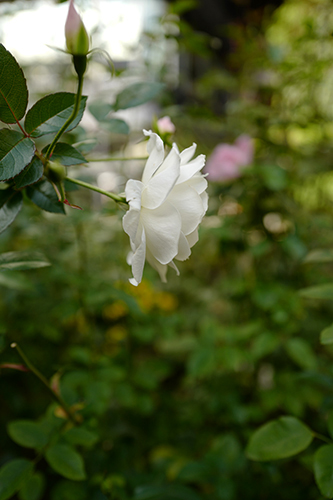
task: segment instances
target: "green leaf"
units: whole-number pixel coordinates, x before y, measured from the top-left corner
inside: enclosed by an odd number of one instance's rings
[[[50,264],[42,253],[34,251],[17,251],[15,252],[8,252],[0,254],[0,271],[9,270],[21,270],[34,269],[49,266]]]
[[[26,167],[24,169],[20,174],[15,177],[15,182],[16,188],[20,189],[27,186],[35,183],[40,180],[43,174],[44,169],[43,164],[40,159],[36,156],[34,156],[30,164]]]
[[[66,121],[70,116],[74,108],[75,94],[64,92],[59,92],[44,97],[35,103],[35,104],[27,113],[24,124],[26,132],[33,137],[37,137],[52,133],[57,133],[59,129],[63,126]],[[87,96],[82,96],[78,114],[74,121],[70,124],[66,131],[71,130],[76,127],[81,120],[83,115],[87,99]]]
[[[1,43],[0,45],[0,120],[6,123],[14,123],[22,119],[25,113],[28,101],[28,91],[25,78],[22,70],[15,59],[10,52],[9,53]]]
[[[72,444],[76,445],[80,445],[84,446],[89,447],[93,445],[98,441],[99,437],[96,433],[83,428],[77,427],[73,427],[64,434],[65,439]]]
[[[20,173],[31,161],[35,152],[35,146],[32,140],[23,136],[21,133],[13,130],[5,129],[0,129],[0,181],[11,179]]]
[[[46,445],[48,441],[48,437],[43,431],[40,425],[36,422],[29,420],[17,420],[9,423],[7,429],[9,435],[13,441],[22,446],[29,448],[41,448]]]
[[[3,272],[4,273],[0,273],[0,286],[3,286],[10,289],[17,290],[31,290],[33,287],[32,283],[25,277],[19,274],[12,275],[14,274],[11,273]]]
[[[43,494],[45,485],[45,481],[43,475],[37,471],[36,473],[29,477],[24,483],[18,494],[19,500],[40,500]]]
[[[322,494],[327,498],[333,498],[333,444],[329,444],[320,447],[316,452],[314,456],[314,469],[315,479],[318,486]]]
[[[99,121],[104,121],[107,115],[113,110],[113,106],[110,104],[104,102],[98,101],[91,104],[90,104],[88,108],[91,114]]]
[[[65,477],[72,480],[84,480],[86,477],[83,460],[81,456],[75,449],[68,445],[62,444],[56,444],[47,449],[45,456],[46,459],[49,464],[56,472]]]
[[[87,139],[74,144],[72,145],[82,154],[86,154],[90,152],[90,151],[94,149],[98,142],[96,138],[90,138],[92,139]]]
[[[0,472],[0,500],[6,500],[12,497],[21,487],[23,483],[27,478],[31,472],[33,465],[33,463],[25,459],[14,459],[1,467]]]
[[[302,297],[314,299],[326,299],[333,300],[333,283],[326,283],[328,284],[319,285],[302,289],[298,292]]]
[[[333,343],[333,324],[323,330],[322,331],[320,334],[320,340],[321,344],[325,345]]]
[[[138,106],[147,102],[154,98],[163,90],[164,86],[163,84],[155,82],[143,82],[139,83],[135,83],[126,88],[117,95],[113,108],[116,111],[120,109],[127,109],[133,107]]]
[[[290,457],[300,452],[308,447],[313,438],[311,430],[297,418],[290,416],[284,416],[265,424],[256,431],[251,437],[248,445],[246,451],[248,458],[259,461],[275,460]]]
[[[121,134],[128,135],[130,130],[128,124],[123,120],[114,118],[104,122],[101,122],[103,129],[115,134]]]
[[[317,364],[317,360],[315,355],[309,343],[301,338],[291,338],[286,342],[285,347],[288,354],[292,360],[296,363],[302,368],[308,370],[312,370],[316,368]]]
[[[0,233],[4,231],[14,220],[18,214],[22,207],[23,198],[21,192],[14,191],[12,188],[8,188],[8,189],[0,191]]]
[[[40,208],[46,211],[54,213],[60,213],[65,214],[64,205],[59,201],[55,192],[52,185],[47,181],[42,181],[38,183],[27,187],[27,194],[30,199],[34,203]]]
[[[304,260],[305,263],[309,263],[313,262],[317,263],[326,262],[332,262],[333,260],[333,250],[331,249],[318,249],[313,251],[312,251],[307,254]]]
[[[68,144],[64,143],[57,143],[54,150],[52,154],[51,161],[59,161],[62,165],[67,166],[75,165],[85,163],[87,163],[87,161],[81,153],[72,146]],[[47,145],[43,150],[43,153],[47,151],[48,147]]]

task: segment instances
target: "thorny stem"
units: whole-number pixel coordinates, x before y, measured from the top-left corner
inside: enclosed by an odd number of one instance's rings
[[[78,75],[78,87],[75,99],[74,108],[72,113],[61,128],[57,133],[49,147],[46,153],[45,158],[47,162],[52,154],[57,143],[61,136],[66,130],[70,124],[74,121],[79,111],[80,103],[82,94],[83,80],[83,75]]]
[[[114,193],[108,192],[101,189],[96,186],[90,184],[80,180],[68,177],[66,177],[65,180],[86,188],[97,192],[106,196],[119,203],[123,203],[127,204],[127,202],[125,198]]]
[[[43,374],[33,365],[29,359],[18,345],[16,342],[11,344],[11,347],[16,349],[19,355],[25,364],[29,369],[46,387],[52,396],[62,408],[68,417],[74,425],[78,425],[79,422],[76,416],[67,405],[59,394],[56,393],[51,387],[49,383]]]

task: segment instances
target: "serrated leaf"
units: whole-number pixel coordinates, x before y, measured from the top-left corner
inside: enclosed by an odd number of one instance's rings
[[[15,59],[10,52],[9,53],[1,43],[0,45],[0,120],[6,123],[14,123],[22,119],[25,113],[28,101],[28,91],[25,78],[22,70]]]
[[[120,119],[113,118],[109,120],[104,122],[101,122],[102,127],[110,133],[128,135],[130,130],[128,125],[125,121]]]
[[[97,434],[89,430],[83,428],[77,427],[73,427],[64,434],[64,438],[71,444],[79,445],[89,447],[95,444],[99,438]]]
[[[56,444],[47,449],[45,456],[46,459],[49,464],[56,472],[65,477],[72,480],[78,480],[76,481],[84,480],[86,477],[83,460],[81,456],[75,449],[68,445],[62,444]]]
[[[30,164],[28,164],[20,174],[15,177],[15,182],[16,188],[20,189],[27,186],[38,182],[41,178],[43,174],[44,169],[43,164],[40,159],[35,155]]]
[[[302,368],[308,370],[312,370],[316,368],[317,364],[317,359],[309,343],[301,338],[291,338],[286,342],[285,347],[288,354],[292,360],[296,363]]]
[[[44,477],[41,473],[37,472],[30,476],[23,484],[18,494],[19,500],[40,500],[43,494],[45,483]]]
[[[314,467],[315,479],[318,486],[322,494],[327,498],[333,498],[333,444],[329,444],[320,447],[316,452],[314,456]]]
[[[16,252],[8,252],[0,254],[0,271],[9,270],[21,270],[34,269],[49,266],[50,264],[47,260],[44,255],[39,252],[31,251],[18,251]]]
[[[291,416],[284,416],[265,424],[256,431],[251,437],[248,445],[246,451],[247,456],[252,460],[263,461],[275,460],[290,457],[302,451],[308,447],[313,438],[312,432],[306,425],[296,418]]]
[[[325,345],[333,343],[333,325],[330,325],[330,326],[324,329],[320,334],[320,340],[321,344]]]
[[[154,98],[163,90],[164,86],[163,84],[155,82],[142,82],[138,83],[135,83],[126,88],[117,95],[113,108],[116,111],[120,109],[127,109],[133,107],[138,106],[147,102]]]
[[[51,157],[52,161],[58,161],[64,166],[68,166],[80,164],[88,162],[81,153],[72,146],[66,143],[57,143]],[[43,153],[47,151],[48,147],[47,145],[43,150]]]
[[[22,207],[23,199],[22,193],[9,188],[5,190],[0,191],[0,233],[4,231],[14,220],[18,214]]]
[[[27,460],[23,459],[16,459],[7,463],[1,467],[0,472],[0,500],[6,500],[12,497],[21,487],[23,483],[27,478],[31,472],[33,467],[33,463]]]
[[[54,213],[60,213],[65,214],[64,205],[59,201],[55,192],[52,185],[47,181],[41,181],[36,184],[27,187],[27,194],[31,201],[37,205],[40,208],[46,211]]]
[[[40,425],[36,422],[28,420],[18,420],[9,423],[7,429],[9,435],[13,441],[22,446],[30,448],[41,448],[46,445],[48,441],[48,437],[43,431]]]
[[[319,285],[306,288],[300,290],[299,293],[302,297],[314,299],[326,299],[333,300],[333,283],[326,283],[328,284]]]
[[[102,121],[105,120],[106,116],[113,110],[113,106],[110,104],[99,101],[90,104],[88,108],[90,112],[98,121]]]
[[[333,250],[331,249],[316,249],[318,250],[314,250],[307,254],[303,261],[306,263],[310,263],[314,262],[315,263],[328,262],[332,262],[333,260]]]
[[[21,133],[13,130],[5,129],[0,129],[0,181],[4,181],[12,178],[19,174],[31,161],[35,152],[35,146],[32,140],[23,136]]]
[[[62,127],[70,116],[74,108],[75,94],[64,92],[59,92],[44,97],[35,103],[35,104],[27,113],[24,124],[26,132],[33,137],[39,137],[46,134],[55,133]],[[66,131],[69,131],[76,127],[81,120],[83,115],[87,99],[87,96],[82,96],[78,114],[74,121],[70,124]]]

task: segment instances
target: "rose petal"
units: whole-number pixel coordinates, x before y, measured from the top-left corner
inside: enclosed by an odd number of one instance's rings
[[[161,173],[159,169],[156,174],[148,182],[142,192],[141,203],[144,208],[154,209],[162,205],[165,200],[176,183],[179,176],[180,168],[180,159],[177,151],[173,148],[165,161],[167,165],[166,169],[162,164]]]
[[[147,262],[159,273],[161,281],[164,283],[168,282],[167,281],[166,277],[168,266],[157,261],[157,260],[152,254],[149,250],[147,250],[146,257]]]
[[[143,229],[141,236],[141,241],[139,245],[134,253],[132,257],[132,274],[137,285],[141,282],[143,273],[144,266],[146,254],[146,243],[145,232]],[[132,278],[130,283],[135,284]]]
[[[205,155],[200,155],[190,162],[184,165],[181,165],[179,178],[178,179],[177,184],[179,184],[189,180],[203,168],[205,164]]]
[[[164,158],[164,145],[162,140],[157,134],[150,131],[143,130],[143,134],[150,137],[147,145],[147,149],[149,156],[144,169],[142,177],[142,183],[147,184],[150,179],[155,172],[162,163]]]
[[[143,208],[141,211],[141,220],[145,230],[147,247],[154,257],[162,264],[167,264],[178,254],[178,242],[181,229],[181,218],[179,213],[173,205],[166,201],[163,205],[153,210]]]
[[[199,239],[198,229],[196,228],[193,232],[187,235],[186,234],[186,238],[191,249],[194,245]]]
[[[183,232],[181,232],[178,244],[178,253],[175,257],[176,260],[183,261],[185,260],[190,256],[191,252],[190,247],[186,238]]]
[[[138,232],[140,221],[140,212],[136,210],[130,208],[130,209],[124,216],[122,222],[124,231],[129,235],[131,242],[131,247],[133,243],[135,247],[139,244],[141,240],[141,233],[139,236],[139,241],[138,243],[137,240]],[[135,242],[137,242],[137,244],[136,246]]]
[[[205,213],[205,209],[200,195],[191,187],[186,184],[176,185],[168,197],[168,201],[177,209],[180,214],[182,223],[181,230],[186,235],[192,233],[200,223]]]
[[[194,143],[189,147],[185,149],[180,153],[181,159],[181,165],[183,165],[189,162],[193,156],[196,150],[197,145]]]
[[[141,181],[135,180],[129,179],[131,180],[128,180],[125,187],[125,191],[126,201],[128,201],[130,205],[130,207],[140,211],[141,207],[141,194],[144,187],[144,185]]]

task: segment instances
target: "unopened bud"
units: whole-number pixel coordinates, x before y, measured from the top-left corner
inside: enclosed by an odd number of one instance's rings
[[[66,45],[69,53],[75,56],[84,56],[88,54],[89,48],[89,38],[81,17],[77,12],[74,6],[74,0],[70,0],[70,2],[65,28]]]
[[[176,128],[169,116],[165,116],[161,118],[156,123],[159,134],[161,135],[166,133],[171,134],[175,133]]]

